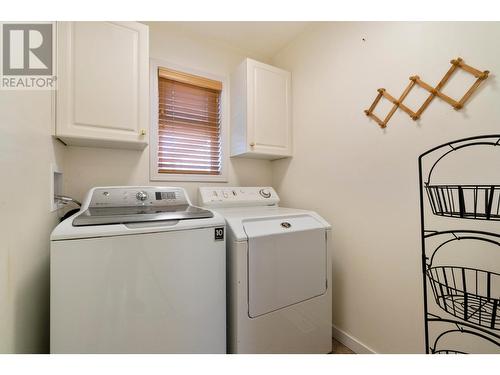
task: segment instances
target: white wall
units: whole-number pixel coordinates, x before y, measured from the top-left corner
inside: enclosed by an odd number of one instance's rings
[[[50,212],[49,183],[52,162],[62,163],[63,146],[50,136],[52,124],[51,105],[51,96],[50,92],[16,91],[0,91],[0,171],[1,175],[0,194],[0,353],[27,353],[48,352],[49,348],[49,234],[57,222],[56,214]]]
[[[315,209],[333,224],[334,260],[334,325],[375,351],[384,353],[423,352],[424,348],[417,158],[425,150],[448,141],[474,135],[500,132],[500,94],[495,74],[500,71],[499,23],[317,23],[275,56],[274,63],[293,72],[294,158],[273,162],[273,186],[277,188],[284,205]],[[377,88],[384,87],[395,97],[399,96],[407,84],[409,75],[418,74],[424,81],[436,85],[450,66],[448,61],[459,56],[474,67],[491,71],[492,75],[462,111],[457,112],[437,98],[433,101],[416,124],[398,109],[385,131],[363,114],[375,97]],[[458,74],[444,90],[458,99],[472,81],[464,74]],[[426,96],[420,88],[410,95],[406,102],[415,110]]]
[[[197,187],[201,185],[210,185],[210,183],[182,183],[174,181],[158,182],[150,182],[149,177],[149,149],[138,151],[74,147],[67,147],[65,169],[64,173],[65,193],[81,199],[92,186],[119,185],[147,185],[180,186],[186,188],[192,200],[196,203],[197,193]],[[177,26],[167,23],[148,23],[150,30],[150,58],[159,59],[187,68],[222,76],[229,76],[234,69],[245,57],[245,52],[224,45],[207,38],[188,34]],[[271,172],[271,166],[270,161],[243,159],[230,159],[228,171],[228,185],[270,185],[272,181]]]

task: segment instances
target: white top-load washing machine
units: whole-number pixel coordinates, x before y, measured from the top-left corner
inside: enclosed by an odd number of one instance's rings
[[[99,187],[90,190],[79,212],[58,225],[51,234],[50,315],[50,344],[52,353],[226,353],[226,305],[224,219],[218,214],[192,206],[184,189],[165,187]]]
[[[278,207],[279,197],[271,187],[201,187],[199,191],[199,205],[215,210],[226,218],[227,234],[228,345],[229,353],[330,353],[332,348],[331,252],[330,248],[331,226],[315,212]]]

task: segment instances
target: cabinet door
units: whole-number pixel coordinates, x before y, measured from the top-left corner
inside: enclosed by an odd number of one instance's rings
[[[248,69],[249,100],[248,115],[248,133],[250,150],[257,153],[274,154],[282,156],[291,156],[291,76],[290,72],[265,64],[252,60],[248,60]]]
[[[148,26],[135,22],[60,22],[58,26],[58,79],[56,135],[68,144],[74,144],[111,147],[144,148],[146,144],[146,130],[148,126],[149,81],[148,76]]]

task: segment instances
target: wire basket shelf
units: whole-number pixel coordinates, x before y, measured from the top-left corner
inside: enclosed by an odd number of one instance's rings
[[[427,185],[425,187],[432,211],[434,215],[460,218],[484,220],[500,220],[500,185]]]
[[[435,300],[439,307],[452,315],[470,323],[496,330],[500,330],[500,297],[498,287],[500,284],[500,274],[488,271],[474,269],[470,268],[447,266],[431,267],[427,271],[427,275],[430,281]]]
[[[436,350],[438,351],[433,351],[433,354],[469,354],[461,351],[449,350]]]

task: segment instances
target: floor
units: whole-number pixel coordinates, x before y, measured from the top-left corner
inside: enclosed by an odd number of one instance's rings
[[[334,339],[332,339],[333,349],[331,354],[355,354],[354,352],[347,347],[336,340]]]

